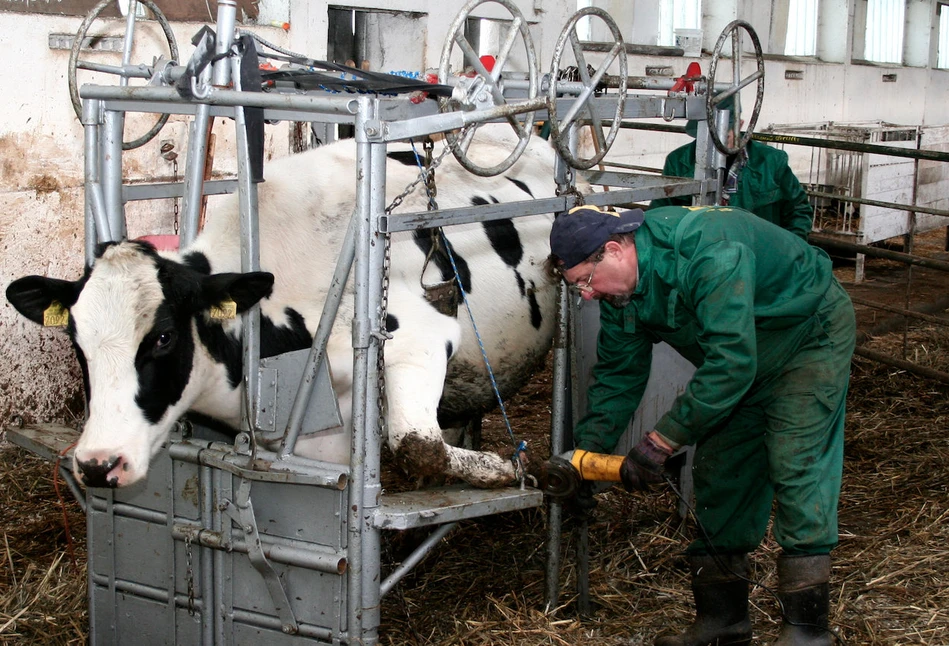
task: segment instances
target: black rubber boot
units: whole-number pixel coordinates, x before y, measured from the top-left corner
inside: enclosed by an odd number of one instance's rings
[[[693,623],[680,635],[660,637],[656,639],[655,646],[745,646],[751,643],[752,631],[748,611],[748,597],[749,585],[746,580],[749,572],[748,559],[746,553],[717,556],[691,556],[690,563],[692,574],[692,588],[696,609],[696,617]]]
[[[804,556],[781,556],[778,560],[778,596],[783,605],[784,615],[784,624],[775,646],[832,646],[834,639],[828,630],[830,555],[806,555]]]

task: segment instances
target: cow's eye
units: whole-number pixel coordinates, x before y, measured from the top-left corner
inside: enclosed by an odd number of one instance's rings
[[[174,332],[166,332],[160,333],[156,339],[154,348],[156,352],[160,353],[168,351],[173,345],[175,338]]]

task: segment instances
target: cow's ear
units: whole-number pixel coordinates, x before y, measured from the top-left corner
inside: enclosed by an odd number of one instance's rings
[[[16,280],[9,285],[6,290],[6,298],[23,316],[39,324],[44,324],[44,315],[55,302],[66,309],[70,308],[77,300],[81,287],[78,281],[70,281],[31,275]]]
[[[236,313],[243,312],[271,294],[274,280],[273,274],[266,272],[251,272],[247,273],[227,273],[215,274],[205,277],[202,282],[202,295],[204,302],[203,306],[207,308],[221,306],[230,301],[236,303]]]

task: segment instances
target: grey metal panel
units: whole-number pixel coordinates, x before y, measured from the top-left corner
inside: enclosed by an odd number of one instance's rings
[[[260,409],[256,422],[261,430],[274,431],[286,428],[310,350],[304,349],[267,358],[260,360]],[[324,360],[321,364],[303,423],[301,435],[341,426],[342,420],[336,395],[331,383],[328,362]]]

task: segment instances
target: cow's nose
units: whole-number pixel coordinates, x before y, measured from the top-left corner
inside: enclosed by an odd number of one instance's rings
[[[121,456],[111,456],[107,458],[93,458],[83,461],[77,461],[77,465],[80,472],[82,482],[89,487],[105,487],[114,488],[118,486],[119,476],[119,470],[123,461]]]

